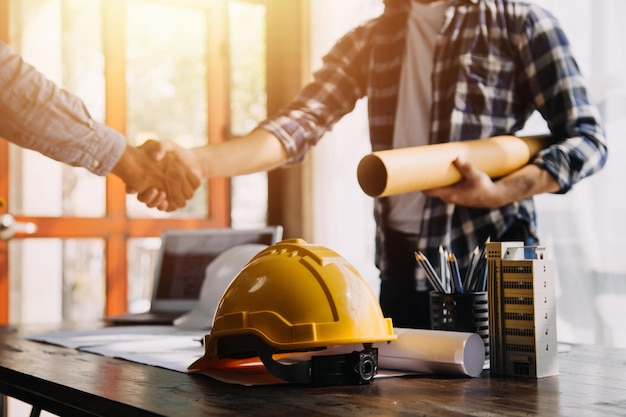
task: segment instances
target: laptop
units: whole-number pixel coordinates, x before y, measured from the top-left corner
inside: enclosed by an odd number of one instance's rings
[[[255,243],[271,246],[281,240],[283,230],[281,226],[268,226],[268,227],[248,229],[217,228],[213,229],[177,230],[164,231],[161,236],[161,244],[156,263],[151,301],[149,310],[141,313],[129,313],[103,318],[106,323],[117,325],[125,324],[142,325],[152,324],[171,325],[175,319],[195,308],[198,302],[206,267],[222,252],[236,245]]]

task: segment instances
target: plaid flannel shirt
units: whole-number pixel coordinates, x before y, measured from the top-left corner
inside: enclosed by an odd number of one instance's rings
[[[559,182],[561,194],[567,192],[575,183],[599,170],[607,158],[607,146],[596,108],[590,104],[582,76],[572,55],[568,41],[557,21],[550,13],[536,5],[514,0],[457,0],[446,10],[444,23],[438,35],[433,77],[433,104],[429,143],[476,139],[515,133],[522,128],[533,111],[538,110],[545,119],[556,143],[541,152],[532,162],[546,170]],[[296,162],[343,116],[352,110],[357,100],[368,97],[370,139],[373,151],[391,148],[410,0],[386,0],[384,13],[347,33],[325,57],[322,67],[289,106],[260,125],[282,141],[291,162]],[[495,241],[513,223],[519,220],[527,222],[534,233],[536,213],[532,199],[525,199],[497,209],[477,209],[446,204],[432,197],[427,200],[416,248],[434,260],[440,244],[455,252],[463,271],[467,267],[472,250],[490,237]],[[386,268],[382,242],[386,225],[385,198],[376,199],[377,243],[377,267]]]

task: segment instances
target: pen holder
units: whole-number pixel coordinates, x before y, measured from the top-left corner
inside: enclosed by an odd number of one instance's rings
[[[464,332],[478,333],[481,338],[485,347],[485,358],[489,359],[489,322],[488,293],[486,292],[444,294],[431,290],[430,295],[431,329],[436,330],[444,330]]]

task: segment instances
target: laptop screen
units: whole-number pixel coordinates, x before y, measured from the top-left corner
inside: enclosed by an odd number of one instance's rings
[[[233,246],[252,243],[271,245],[282,239],[282,228],[278,225],[264,228],[252,229],[206,229],[184,230],[171,230],[163,232],[159,258],[157,262],[153,295],[151,310],[176,309],[185,310],[193,308],[198,300],[205,273],[206,267],[220,254]]]

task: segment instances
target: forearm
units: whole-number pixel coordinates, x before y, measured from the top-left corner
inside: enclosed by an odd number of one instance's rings
[[[558,183],[549,172],[533,164],[529,164],[518,170],[494,182],[495,190],[493,194],[495,200],[489,205],[493,207],[499,207],[527,198],[540,194],[557,192],[560,188]]]
[[[222,177],[229,177],[271,170],[284,164],[288,159],[284,148],[281,143],[275,136],[263,129],[258,129],[243,137],[220,143],[193,149],[203,178]]]
[[[118,161],[113,167],[110,172],[118,177],[128,184],[133,184],[133,186],[142,189],[145,187],[144,182],[144,176],[139,160],[139,150],[127,144],[124,151]]]
[[[0,136],[22,147],[37,151],[46,156],[70,165],[83,167],[98,175],[104,175],[108,173],[124,151],[126,140],[123,135],[92,119],[81,100],[77,97],[60,88],[17,55],[12,53],[7,45],[0,43]]]

